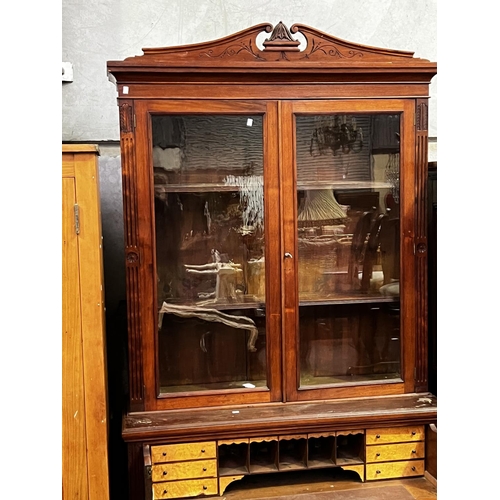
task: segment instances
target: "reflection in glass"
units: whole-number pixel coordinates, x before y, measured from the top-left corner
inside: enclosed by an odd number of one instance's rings
[[[400,379],[399,252],[399,154],[400,150],[399,115],[379,114],[333,114],[318,116],[296,116],[298,236],[299,259],[298,264],[300,354],[300,386],[373,382],[390,379]]]
[[[152,119],[156,244],[157,291],[159,314],[159,369],[161,392],[177,392],[226,389],[249,389],[266,386],[264,221],[262,116],[154,115]]]

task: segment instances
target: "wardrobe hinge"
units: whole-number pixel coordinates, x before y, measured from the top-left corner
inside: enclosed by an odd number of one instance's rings
[[[79,213],[79,208],[78,204],[75,204],[74,207],[75,228],[75,231],[77,235],[80,233]]]
[[[135,130],[136,127],[136,116],[134,112],[133,119],[133,126]]]

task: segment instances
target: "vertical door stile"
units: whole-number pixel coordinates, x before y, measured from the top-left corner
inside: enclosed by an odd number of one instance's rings
[[[283,267],[283,327],[284,331],[283,342],[283,352],[284,394],[287,401],[295,399],[298,386],[298,373],[296,352],[298,348],[297,334],[298,328],[297,272],[296,257],[297,253],[296,234],[296,215],[297,211],[296,200],[295,141],[293,103],[283,100],[280,107],[280,136],[281,180],[283,203],[283,245],[281,258]]]
[[[416,312],[414,296],[415,288],[414,240],[415,228],[415,215],[414,175],[416,164],[415,153],[415,118],[414,105],[412,101],[406,103],[402,117],[402,131],[401,135],[403,144],[401,154],[401,201],[403,216],[401,220],[401,233],[402,237],[400,242],[402,259],[401,266],[401,282],[402,286],[401,301],[401,328],[403,332],[401,349],[402,361],[402,375],[405,386],[405,392],[413,392],[415,383],[414,367],[415,363],[415,322]]]
[[[282,293],[281,278],[281,264],[280,257],[282,245],[282,239],[280,223],[281,218],[280,171],[279,103],[275,101],[267,102],[267,110],[265,118],[264,137],[264,188],[266,247],[266,303],[267,353],[269,385],[271,392],[271,401],[282,401],[282,360],[280,356],[282,341],[281,312],[281,299]]]
[[[135,191],[138,202],[136,208],[135,218],[137,226],[136,233],[139,257],[136,262],[126,262],[129,267],[137,266],[138,270],[136,278],[136,294],[132,303],[140,302],[137,324],[138,322],[140,333],[140,356],[142,360],[142,388],[145,404],[150,408],[155,408],[158,391],[156,384],[157,379],[156,338],[155,334],[157,315],[157,307],[153,276],[151,272],[154,260],[154,219],[152,211],[153,200],[152,191],[152,173],[150,167],[152,160],[148,145],[150,134],[148,102],[142,101],[135,104],[135,117],[137,125],[135,132],[135,167],[133,177],[135,181]]]

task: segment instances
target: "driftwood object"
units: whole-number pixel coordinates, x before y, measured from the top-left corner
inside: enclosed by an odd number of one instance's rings
[[[196,318],[204,321],[215,322],[219,322],[223,324],[234,328],[248,330],[250,333],[247,343],[247,349],[251,352],[256,352],[255,344],[258,336],[258,330],[253,320],[245,316],[230,315],[211,308],[202,308],[194,306],[184,306],[171,304],[164,302],[159,312],[158,328],[161,329],[163,314],[167,313],[174,314],[180,317],[187,318]]]

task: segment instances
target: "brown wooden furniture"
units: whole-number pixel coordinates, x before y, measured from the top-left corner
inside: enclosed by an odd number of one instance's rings
[[[109,498],[108,461],[108,428],[106,364],[102,243],[98,167],[97,160],[99,153],[97,146],[83,144],[79,145],[62,145],[62,256],[63,281],[62,286],[63,312],[62,347],[62,479],[63,499],[86,499],[104,500]]]
[[[437,65],[407,52],[356,45],[298,23],[289,29],[279,22],[275,27],[264,23],[216,41],[178,47],[144,49],[144,55],[108,63],[108,73],[117,85],[120,120],[125,218],[129,347],[129,402],[122,433],[129,447],[130,497],[170,498],[222,494],[229,483],[248,474],[314,467],[342,467],[357,471],[362,480],[424,474],[425,425],[436,421],[436,400],[427,390],[427,256],[426,211],[428,89]],[[368,211],[377,222],[360,237],[353,237],[359,220]],[[371,435],[380,435],[386,461],[379,465]]]

